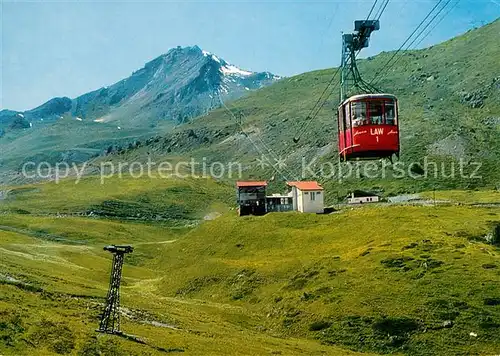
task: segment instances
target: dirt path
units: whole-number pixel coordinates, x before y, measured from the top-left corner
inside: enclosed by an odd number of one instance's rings
[[[165,244],[168,244],[173,243],[177,241],[177,239],[175,239],[173,240],[157,241],[136,243],[132,244],[135,246],[146,245]]]

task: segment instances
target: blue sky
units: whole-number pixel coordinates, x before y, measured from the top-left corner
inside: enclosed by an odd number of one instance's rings
[[[148,2],[126,1],[52,1],[48,2],[0,0],[1,9],[2,67],[0,109],[28,110],[55,96],[68,96],[72,98],[94,89],[111,84],[126,77],[152,59],[178,45],[197,45],[242,68],[257,71],[267,71],[288,76],[312,70],[339,65],[341,31],[352,32],[354,19],[365,19],[374,0],[314,1],[160,1]],[[398,48],[438,0],[391,0],[381,19],[381,30],[373,34],[370,48],[361,53],[366,56]],[[462,0],[419,47],[435,44],[500,17],[500,0]]]

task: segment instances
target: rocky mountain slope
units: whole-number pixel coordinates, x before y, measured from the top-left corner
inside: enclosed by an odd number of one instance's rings
[[[243,70],[206,51],[201,50],[198,46],[184,48],[178,47],[159,57],[149,62],[141,69],[135,72],[129,77],[115,84],[81,96],[75,99],[72,106],[72,115],[86,120],[93,119],[99,122],[106,122],[118,120],[122,123],[127,120],[131,121],[136,126],[143,125],[145,121],[154,122],[160,120],[169,120],[181,123],[189,119],[206,113],[213,108],[219,106],[219,93],[226,99],[233,99],[242,96],[248,91],[257,89],[271,84],[280,78],[270,73],[256,73]]]
[[[93,120],[100,122],[134,120],[137,126],[145,123],[137,118],[149,117],[149,121],[165,119],[182,122],[189,118],[201,115],[219,105],[218,92],[225,100],[238,98],[247,92],[264,87],[280,79],[280,77],[268,72],[259,73],[243,70],[208,52],[201,49],[197,46],[181,48],[175,48],[149,62],[142,68],[132,73],[132,75],[112,85],[82,95],[72,100],[66,97],[54,98],[34,109],[23,112],[4,110],[0,112],[0,123],[9,119],[12,115],[21,114],[30,122],[57,119],[66,114],[76,119]]]
[[[45,152],[40,142],[50,143],[50,147],[59,149],[59,154],[50,151],[51,156],[58,159],[76,150],[82,153],[81,146],[99,153],[102,146],[121,137],[133,137],[150,136],[157,132],[162,132],[175,125],[183,123],[195,117],[204,115],[214,108],[220,106],[220,99],[227,100],[236,99],[254,90],[270,85],[282,78],[267,72],[253,72],[241,69],[210,53],[201,49],[197,46],[183,48],[177,47],[149,62],[130,76],[108,87],[104,87],[73,99],[65,97],[52,99],[37,108],[23,112],[2,110],[0,114],[0,142],[3,153],[0,164],[21,163],[15,156],[26,157],[26,152],[30,155],[37,154],[47,158],[50,152]],[[78,161],[90,157],[87,153],[81,155]]]

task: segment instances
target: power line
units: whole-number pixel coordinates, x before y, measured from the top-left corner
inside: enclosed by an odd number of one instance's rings
[[[320,106],[320,104],[324,96],[330,88],[333,83],[337,77],[341,69],[340,65],[335,72],[322,93],[308,115],[306,117],[306,121],[299,130],[300,133],[294,137],[293,141],[296,143],[299,141],[306,129],[309,125],[311,121],[315,119],[321,110],[324,106],[331,95],[333,91],[333,88]],[[376,6],[379,0],[375,0],[367,16],[365,21],[368,21]],[[382,13],[390,0],[385,0],[385,4],[382,2],[381,8],[383,7]],[[356,58],[360,51],[354,56]]]
[[[311,121],[315,119],[321,110],[324,106],[331,95],[333,88],[330,92],[321,105],[318,105],[322,102],[323,97],[327,92],[335,80],[338,75],[340,71],[341,67],[338,67],[334,74],[323,91],[310,113],[306,118],[306,121],[299,130],[300,131],[299,135],[295,136],[293,140],[296,144],[299,141]]]
[[[389,0],[385,0],[385,2],[381,4],[381,5],[375,16],[376,20],[378,21],[382,15],[389,2]],[[372,7],[372,9],[369,14],[365,20],[365,24],[368,20],[377,2],[376,0],[374,4]],[[363,49],[359,49],[357,53],[355,55],[355,59],[356,59],[362,50]]]
[[[379,10],[375,16],[375,17],[377,21],[380,20],[380,19],[386,8],[390,0],[386,0],[385,3],[382,4]]]
[[[405,50],[408,50],[423,33],[434,21],[439,15],[446,7],[451,1],[452,0],[447,0],[446,2],[433,17],[429,21],[424,28],[423,27],[410,43],[406,46]],[[382,76],[377,78],[374,82],[375,85],[377,83],[381,80],[386,77],[387,73],[386,71],[386,74],[382,75]],[[391,65],[387,70],[392,67],[394,67],[401,57],[400,55]]]
[[[439,20],[420,40],[415,46],[414,48],[416,48],[422,43],[424,39],[428,37],[430,33],[434,32],[433,31],[444,19],[446,17],[455,9],[460,2],[462,0],[457,0],[448,10]]]
[[[422,34],[432,23],[446,7],[451,1],[452,0],[447,0],[443,7],[437,12],[427,24],[413,40],[407,47],[407,49],[411,48],[411,47]]]
[[[375,0],[374,4],[373,4],[367,17],[365,21],[365,22],[368,21],[368,20],[370,17],[372,13],[375,8],[378,1],[379,0]]]
[[[307,117],[310,117],[316,109],[318,104],[320,103],[323,96],[325,94],[329,87],[332,83],[334,79],[335,75],[334,76],[318,99],[318,100],[313,107]],[[326,31],[328,32],[328,30],[333,22],[334,18],[336,17],[337,11],[339,7],[339,5],[338,3],[335,9],[333,15]],[[375,3],[378,1],[379,0],[376,0]],[[324,36],[321,37],[324,38]]]
[[[324,90],[321,94],[317,101],[312,108],[309,113],[306,117],[306,120],[311,120],[315,118],[317,114],[317,112],[324,106],[324,102],[318,109],[319,102],[320,103],[323,98],[323,97],[329,89],[336,77],[338,73],[334,73],[334,74],[331,79],[327,84],[327,85]],[[294,137],[293,141],[296,143],[301,139],[302,133],[308,125],[308,123],[305,123],[299,130],[301,133],[297,136]],[[331,25],[336,15],[338,10],[339,4],[337,4],[334,14],[331,19],[330,23],[328,25],[327,32]],[[331,94],[329,94],[325,100],[327,100]],[[324,38],[324,35],[321,37]]]
[[[221,96],[219,91],[217,91],[218,96],[222,106],[224,107],[238,124],[240,127],[242,131],[262,157],[265,157],[265,154],[263,152],[257,145],[244,130],[244,129],[240,120],[236,117],[231,109],[226,105]],[[288,180],[286,176],[282,173],[277,166],[270,163],[270,165],[285,181]]]
[[[280,164],[280,159],[281,157],[276,154],[264,141],[261,136],[257,135],[258,140],[261,142],[262,146],[267,150],[270,155],[274,156],[274,159],[276,160],[278,167]],[[289,174],[293,178],[294,176],[291,171],[286,168],[286,163],[283,168],[287,174]],[[241,112],[240,114],[245,118],[245,121],[247,118],[245,114]],[[243,131],[243,128],[240,120],[239,124]],[[294,179],[297,180],[299,179]]]
[[[390,58],[376,73],[370,82],[370,84],[374,84],[373,83],[380,73],[387,67],[403,48],[411,39],[413,36],[420,28],[425,22],[432,14],[437,7],[443,2],[443,0],[439,0],[436,4],[415,29],[407,38],[403,43],[398,49]]]

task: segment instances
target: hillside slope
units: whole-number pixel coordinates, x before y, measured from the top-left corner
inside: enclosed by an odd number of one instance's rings
[[[342,345],[360,351],[385,353],[398,351],[414,355],[484,354],[497,352],[500,346],[497,332],[500,320],[498,308],[489,300],[498,300],[498,250],[476,241],[493,229],[492,220],[498,221],[499,209],[400,207],[361,208],[328,216],[317,216],[293,214],[271,214],[261,218],[237,218],[228,216],[205,224],[174,245],[167,245],[158,266],[168,263],[174,275],[159,281],[156,286],[160,292],[183,297],[235,301],[268,316],[265,326],[271,330],[284,330],[287,334],[315,337],[328,344]],[[471,338],[471,331],[481,335],[478,339]],[[216,236],[208,245],[207,236]]]
[[[110,186],[100,186],[97,178],[87,178],[78,187],[71,180],[59,184],[49,183],[13,188],[6,193],[0,192],[0,351],[4,355],[137,355],[162,355],[168,352],[182,352],[187,355],[219,355],[223,354],[246,355],[262,354],[311,355],[358,355],[343,348],[323,345],[313,340],[288,336],[278,332],[267,332],[262,329],[261,315],[243,307],[228,303],[174,298],[162,293],[155,293],[153,284],[172,272],[155,268],[165,245],[174,244],[205,219],[213,219],[219,214],[227,210],[226,201],[232,188],[210,180],[136,180],[126,179],[110,181]],[[95,332],[105,299],[111,262],[109,253],[103,251],[103,246],[113,244],[132,244],[136,250],[125,261],[122,285],[122,308],[121,328],[127,333],[136,335],[147,342],[142,344],[110,335],[102,335]],[[153,215],[144,214],[147,208]],[[165,215],[169,219],[157,219]]]
[[[227,208],[225,200],[232,197],[232,187],[205,179],[149,181],[126,179],[110,181],[111,186],[103,190],[95,178],[88,178],[76,185],[70,179],[61,184],[49,183],[13,188],[0,203],[0,353],[7,355],[31,354],[116,355],[161,355],[162,351],[153,347],[192,355],[218,355],[222,354],[347,355],[361,352],[370,354],[445,355],[497,354],[500,347],[500,273],[499,248],[486,243],[486,238],[500,222],[500,208],[448,205],[434,207],[380,205],[341,210],[329,215],[275,213],[260,217],[239,217]],[[111,256],[101,248],[110,243],[134,245],[134,252],[125,259],[122,288],[122,330],[144,339],[151,347],[111,336],[95,336],[106,293]],[[477,193],[455,192],[454,197],[474,200],[483,195],[499,203],[499,193],[486,192]],[[223,212],[221,217],[202,218],[209,212]],[[156,211],[150,216],[143,209],[148,206]],[[170,216],[169,222],[156,216]]]
[[[486,186],[500,186],[500,52],[496,42],[500,27],[500,19],[490,24],[428,49],[404,52],[394,66],[384,73],[378,85],[383,91],[395,93],[399,97],[402,152],[401,162],[406,172],[416,171],[417,178],[391,179],[395,172],[389,167],[385,178],[380,176],[372,179],[361,178],[363,188],[385,189],[386,194],[408,191],[458,187],[471,188]],[[322,163],[337,164],[337,141],[335,112],[338,99],[338,84],[333,90],[332,96],[314,120],[308,119],[312,107],[334,74],[336,68],[307,73],[289,78],[230,103],[204,117],[177,128],[173,133],[156,139],[146,147],[121,154],[112,159],[140,159],[145,153],[167,158],[173,153],[226,162],[238,161],[244,164],[246,177],[289,179],[300,178],[302,174],[302,157],[308,163],[315,160],[312,171],[317,173]],[[388,52],[359,62],[360,72],[369,81],[394,53]],[[336,177],[316,177],[307,170],[304,178],[315,178],[327,183],[328,188],[346,190],[360,185],[359,180],[344,180],[342,187],[338,188]],[[286,159],[287,167],[277,172],[269,168],[262,170],[257,160],[263,153],[272,164],[279,157]],[[461,161],[464,167],[464,177],[457,173],[454,178],[449,178],[452,171],[459,172]],[[432,164],[425,167],[425,162],[434,162],[440,171],[436,178]],[[292,140],[295,136],[301,136],[297,144]],[[475,176],[470,178],[479,164],[480,168]]]

